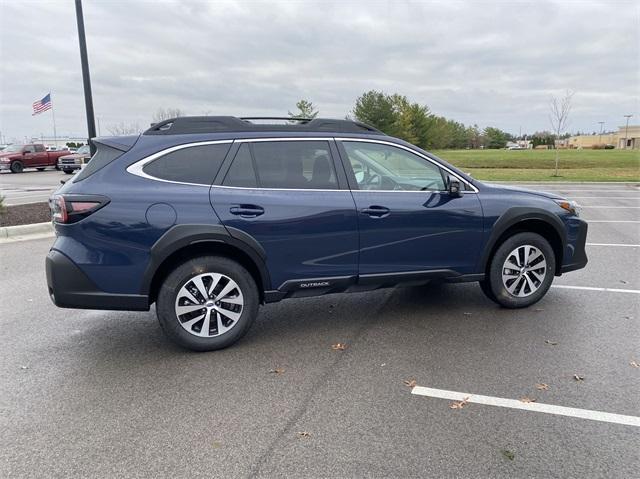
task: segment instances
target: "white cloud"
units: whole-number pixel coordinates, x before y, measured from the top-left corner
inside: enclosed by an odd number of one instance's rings
[[[147,125],[158,107],[178,107],[190,114],[284,115],[301,96],[317,103],[323,116],[344,117],[360,94],[372,88],[405,94],[411,99],[428,105],[433,112],[462,122],[496,126],[515,132],[548,129],[547,106],[549,96],[570,89],[576,91],[571,128],[592,131],[600,120],[613,129],[623,122],[622,114],[638,112],[638,86],[640,82],[640,6],[635,2],[406,2],[388,1],[260,2],[252,1],[126,2],[85,0],[84,6],[95,109],[103,127],[123,121]],[[2,66],[0,89],[0,130],[5,137],[19,137],[51,133],[49,114],[31,117],[30,104],[52,90],[59,133],[85,134],[84,104],[73,2],[0,2],[0,58]]]

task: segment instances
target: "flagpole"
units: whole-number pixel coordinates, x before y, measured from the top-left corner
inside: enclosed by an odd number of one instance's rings
[[[54,143],[57,151],[57,134],[56,129],[55,116],[51,93],[49,93],[51,105],[52,119],[53,123]]]

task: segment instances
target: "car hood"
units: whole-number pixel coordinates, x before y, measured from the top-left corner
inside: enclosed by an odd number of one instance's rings
[[[60,157],[60,159],[74,159],[87,157],[90,155],[74,153],[72,154],[68,154]]]
[[[0,158],[3,158],[15,156],[20,156],[21,154],[22,153],[10,152],[1,152],[0,150]]]
[[[498,189],[512,191],[544,197],[550,199],[566,199],[565,197],[556,193],[540,191],[523,188],[509,185],[493,184],[491,186]]]

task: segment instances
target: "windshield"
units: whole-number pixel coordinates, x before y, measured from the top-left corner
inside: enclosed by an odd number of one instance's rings
[[[4,149],[1,151],[4,153],[18,152],[22,150],[23,146],[24,145],[9,145]]]
[[[78,149],[76,153],[81,154],[86,154],[90,153],[90,150],[89,145],[84,145]]]

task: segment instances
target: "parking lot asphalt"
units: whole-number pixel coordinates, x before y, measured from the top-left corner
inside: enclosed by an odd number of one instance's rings
[[[48,169],[41,172],[34,169],[27,169],[22,173],[18,174],[14,174],[10,172],[0,172],[0,195],[5,196],[5,203],[7,206],[24,204],[42,202],[46,202],[53,191],[60,186],[60,181],[69,179],[71,176],[54,169]]]
[[[640,469],[640,427],[468,402],[453,410],[451,400],[415,395],[407,384],[507,399],[535,399],[539,403],[640,418],[640,247],[640,190],[634,185],[531,185],[533,189],[560,191],[584,205],[582,214],[589,222],[588,268],[558,277],[544,300],[525,310],[503,310],[485,298],[475,284],[435,285],[292,300],[264,306],[248,335],[234,346],[223,351],[196,354],[175,348],[162,335],[153,311],[138,313],[57,309],[48,299],[44,275],[44,258],[52,240],[36,240],[0,245],[0,402],[0,477],[558,477],[637,477]],[[336,342],[347,345],[343,351],[331,349]]]

